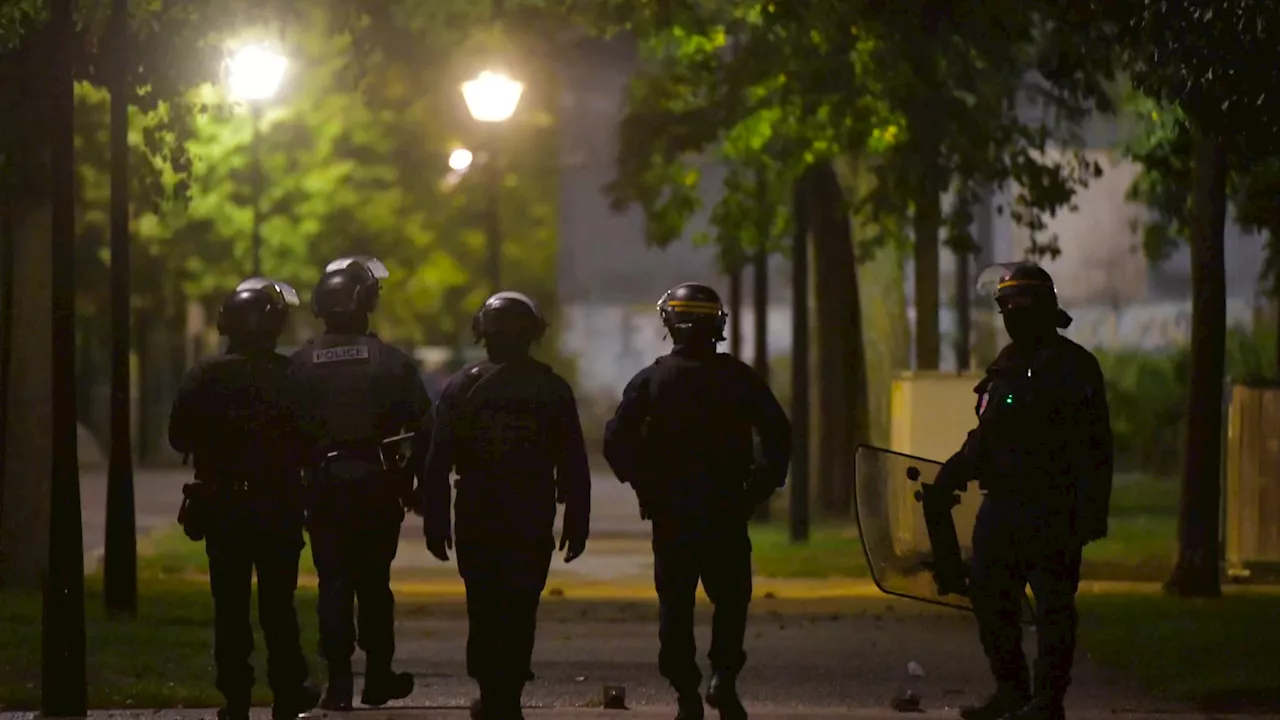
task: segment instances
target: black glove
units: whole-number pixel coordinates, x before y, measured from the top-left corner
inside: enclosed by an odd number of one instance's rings
[[[585,551],[589,533],[585,530],[575,528],[567,524],[563,530],[559,545],[559,550],[565,552],[564,559],[566,563],[570,563],[582,555]]]
[[[965,492],[969,483],[973,478],[973,474],[967,462],[958,453],[947,460],[939,470],[933,484],[940,489],[948,493]]]
[[[453,542],[451,533],[447,531],[443,533],[426,533],[426,545],[429,553],[439,560],[445,562],[449,561],[449,557],[448,550],[453,550]]]
[[[752,517],[759,506],[769,500],[778,489],[771,483],[757,481],[749,484],[745,489],[744,496],[745,503],[744,511],[748,520]]]

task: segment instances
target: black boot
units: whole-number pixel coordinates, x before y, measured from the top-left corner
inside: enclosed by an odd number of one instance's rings
[[[217,711],[217,720],[249,720],[250,714],[249,703],[228,703],[228,705]]]
[[[273,720],[291,720],[315,708],[321,699],[321,693],[314,687],[308,683],[304,683],[281,693],[276,693],[273,699],[272,714]]]
[[[1030,698],[1029,682],[1002,683],[998,686],[997,690],[990,698],[980,705],[961,707],[960,715],[963,720],[999,720],[1008,714],[1019,710],[1029,702]]]
[[[362,704],[369,706],[381,706],[393,700],[399,700],[408,697],[414,690],[415,682],[412,674],[403,672],[399,673],[393,672],[388,663],[370,663],[367,668],[361,699]]]
[[[351,711],[353,704],[353,675],[349,659],[344,661],[330,661],[328,665],[328,682],[324,696],[320,703],[320,707],[325,710],[339,712]]]
[[[676,720],[703,720],[705,712],[703,704],[703,700],[696,688],[678,691],[678,712],[676,716]]]
[[[722,720],[746,720],[748,716],[736,689],[736,676],[728,673],[714,673],[711,678],[706,695],[707,704],[719,711]]]
[[[1047,694],[1043,694],[1034,697],[1020,709],[1004,715],[1001,720],[1065,720],[1065,708],[1061,698]]]

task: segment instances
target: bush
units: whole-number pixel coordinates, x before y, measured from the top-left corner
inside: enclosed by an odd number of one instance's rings
[[[1134,350],[1100,351],[1096,353],[1104,374],[1110,407],[1117,463],[1123,469],[1166,475],[1176,473],[1181,464],[1186,396],[1189,373],[1189,348],[1184,346],[1169,351],[1156,353]],[[1231,382],[1256,383],[1275,375],[1275,334],[1263,332],[1253,333],[1234,328],[1228,331],[1225,351],[1227,372]]]

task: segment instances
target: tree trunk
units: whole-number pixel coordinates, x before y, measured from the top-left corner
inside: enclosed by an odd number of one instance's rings
[[[851,231],[844,195],[833,167],[825,163],[815,167],[812,201],[816,293],[819,324],[825,331],[818,336],[820,394],[818,398],[821,423],[818,460],[819,506],[824,514],[835,517],[847,517],[852,509],[852,479],[856,444],[866,437],[867,428],[865,359],[862,352],[862,327],[856,263],[853,251]]]
[[[939,232],[941,220],[941,189],[937,169],[922,174],[913,214],[915,296],[915,353],[917,370],[938,370],[940,361]],[[920,158],[933,156],[922,152]]]
[[[792,288],[793,296],[792,316],[793,320],[791,410],[791,420],[793,432],[790,498],[790,537],[793,542],[807,542],[809,538],[809,426],[810,414],[809,391],[809,242],[810,202],[809,189],[812,185],[812,168],[807,168],[797,180],[793,188]]]
[[[753,273],[752,288],[754,332],[753,368],[766,384],[770,383],[770,363],[768,346],[769,272],[771,233],[775,210],[768,201],[768,177],[764,171],[756,169],[755,185],[757,213],[756,234],[758,246],[751,259]],[[757,506],[753,519],[759,522],[768,522],[771,517],[771,501],[766,501]]]
[[[75,53],[75,24],[72,0],[53,0],[48,24],[54,35],[49,66],[51,213],[51,301],[52,309],[51,342],[44,360],[50,364],[51,412],[51,485],[48,529],[48,567],[43,586],[41,704],[43,715],[83,717],[87,709],[83,531],[78,466],[76,393],[75,388],[75,154],[73,60]]]
[[[137,548],[133,466],[133,448],[131,439],[130,340],[131,300],[128,165],[128,64],[126,60],[129,45],[128,0],[113,0],[112,33],[116,50],[111,69],[110,140],[110,277],[111,349],[110,440],[103,566],[104,601],[108,613],[136,617],[137,599]]]
[[[956,370],[963,372],[971,368],[972,294],[970,275],[970,254],[964,250],[955,252],[956,269],[955,276],[956,311],[957,327],[955,342]]]
[[[768,287],[769,251],[762,248],[755,253],[752,259],[753,275],[752,289],[753,293],[754,348],[753,355],[753,368],[766,384],[770,383],[770,365],[768,347]],[[771,501],[766,501],[757,506],[753,519],[759,522],[768,522],[771,517]]]
[[[22,272],[15,272],[12,285],[12,323],[8,374],[3,384],[7,387],[6,424],[4,431],[6,480],[0,518],[0,588],[39,590],[47,568],[48,554],[51,468],[53,452],[51,432],[53,397],[50,358],[52,350],[52,307],[48,295],[52,282],[52,249],[49,232],[49,209],[46,204],[20,218],[13,250],[14,267],[22,267]]]
[[[153,311],[149,308],[140,310],[136,313],[133,337],[138,369],[138,385],[136,409],[137,419],[136,427],[137,431],[136,447],[138,463],[145,463],[152,455],[153,414],[151,410],[156,381],[153,371],[154,367],[153,339],[155,320]]]
[[[753,257],[753,312],[754,332],[753,367],[766,384],[770,383],[770,370],[768,346],[768,315],[769,305],[768,288],[769,254],[767,250],[758,250]]]
[[[742,294],[743,274],[743,263],[739,262],[736,258],[729,265],[729,297],[728,308],[730,354],[737,358],[742,358],[742,319],[741,315],[743,300]]]
[[[1177,564],[1165,589],[1180,596],[1213,597],[1221,595],[1219,545],[1225,328],[1225,280],[1224,237],[1227,202],[1226,194],[1227,156],[1220,137],[1197,133],[1195,140],[1191,245],[1193,307],[1191,334],[1190,373],[1184,466],[1178,528],[1179,544]]]
[[[11,335],[13,324],[12,308],[14,271],[13,272],[15,238],[14,205],[12,198],[3,200],[3,213],[0,217],[0,523],[3,519],[5,487],[6,449],[5,437],[7,425],[11,359]],[[0,557],[3,553],[3,536],[0,534]],[[0,588],[4,584],[0,576]]]

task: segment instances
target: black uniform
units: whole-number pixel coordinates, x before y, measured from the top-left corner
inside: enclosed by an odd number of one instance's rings
[[[529,341],[541,335],[541,319],[531,301],[514,293],[502,293],[491,298],[479,317],[491,310],[490,323],[498,326],[504,317],[530,325],[504,348],[477,326],[477,338],[489,338],[490,359],[466,367],[447,382],[437,408],[435,429],[423,479],[425,526],[429,549],[440,558],[448,558],[440,544],[450,539],[450,472],[457,469],[455,530],[459,571],[466,585],[469,631],[466,654],[468,675],[477,681],[482,694],[472,713],[489,717],[519,717],[519,698],[529,673],[535,638],[537,609],[555,547],[554,528],[558,495],[566,505],[561,549],[570,548],[565,560],[570,561],[583,551],[588,536],[591,496],[590,473],[575,399],[570,385],[548,366],[526,355]]]
[[[309,460],[314,466],[308,509],[308,524],[320,586],[319,609],[322,651],[331,668],[348,666],[357,643],[367,656],[366,693],[370,676],[389,675],[394,651],[394,599],[390,586],[390,568],[397,551],[403,511],[406,478],[385,469],[379,451],[380,442],[407,429],[417,430],[424,443],[430,432],[430,402],[411,357],[370,334],[336,334],[327,332],[293,354],[293,367]],[[357,639],[356,599],[359,607]]]
[[[986,494],[973,531],[970,590],[984,650],[1000,690],[987,706],[966,709],[965,716],[979,720],[1018,710],[1024,718],[1061,717],[1061,705],[1070,681],[1077,624],[1075,594],[1079,586],[1082,546],[1106,535],[1112,464],[1112,440],[1101,370],[1093,354],[1047,327],[1020,327],[1017,311],[1001,303],[1014,341],[1003,349],[976,388],[979,424],[941,473],[940,482],[958,488],[975,476]],[[1021,642],[1020,603],[1028,583],[1036,600],[1038,653],[1033,694]],[[1020,265],[1004,287],[1048,276]],[[1059,311],[1052,315],[1061,327],[1069,323],[1069,317]]]
[[[733,681],[745,664],[744,636],[752,585],[748,521],[756,506],[784,484],[790,457],[791,428],[787,417],[766,384],[750,367],[729,355],[716,353],[713,336],[701,332],[695,317],[689,334],[681,323],[667,321],[677,343],[673,351],[636,375],[626,386],[620,405],[605,431],[604,454],[619,480],[635,488],[644,514],[652,521],[656,589],[660,604],[660,671],[682,697],[682,716],[695,716],[702,711],[697,694],[702,677],[697,664],[694,634],[694,605],[699,580],[715,607],[710,660],[714,684],[708,698],[716,706],[716,683],[737,704]],[[708,308],[719,305],[718,295],[704,286],[691,286],[701,294],[690,300],[697,315],[697,298],[706,295]],[[758,433],[762,458],[754,453],[753,432]]]
[[[314,706],[319,694],[306,686],[308,668],[301,648],[294,600],[304,531],[297,428],[286,394],[289,361],[269,348],[275,338],[243,348],[234,335],[230,351],[192,367],[183,379],[169,418],[169,442],[176,451],[194,456],[196,483],[183,488],[187,499],[180,520],[191,538],[205,540],[215,612],[216,685],[228,703],[219,717],[247,718],[254,673],[250,660],[254,644],[250,608],[253,573],[257,570],[259,617],[268,651],[268,680],[275,696],[274,715],[289,718]],[[265,302],[258,288],[236,293],[224,308],[224,314],[238,302]]]

